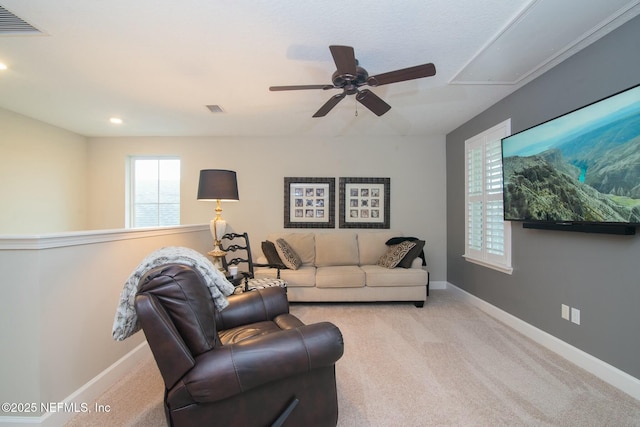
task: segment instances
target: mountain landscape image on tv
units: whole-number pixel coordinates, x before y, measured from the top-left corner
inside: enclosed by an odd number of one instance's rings
[[[640,85],[632,88],[513,135],[502,139],[504,218],[509,221],[590,224],[640,224]]]

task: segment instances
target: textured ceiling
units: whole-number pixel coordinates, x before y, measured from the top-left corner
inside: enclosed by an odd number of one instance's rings
[[[0,107],[88,136],[143,135],[422,135],[445,134],[570,55],[640,13],[639,0],[407,0],[403,1],[367,0],[309,2],[246,0],[121,0],[99,1],[73,0],[0,0],[0,5],[41,31],[41,35],[0,33],[0,61],[9,68],[0,72]],[[328,46],[334,44],[354,46],[358,61],[371,75],[430,62],[437,66],[436,76],[371,89],[393,107],[385,116],[377,117],[355,101],[353,96],[347,97],[323,119],[310,116],[336,92],[323,90],[269,92],[269,85],[329,84],[335,67]],[[111,116],[122,117],[123,125],[108,123]],[[211,113],[209,105],[219,105],[224,112]]]

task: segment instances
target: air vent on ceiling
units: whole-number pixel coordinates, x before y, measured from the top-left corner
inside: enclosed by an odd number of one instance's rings
[[[42,34],[42,32],[30,24],[6,9],[0,5],[0,35],[25,35]]]
[[[207,108],[213,113],[221,113],[225,111],[218,105],[206,105]]]

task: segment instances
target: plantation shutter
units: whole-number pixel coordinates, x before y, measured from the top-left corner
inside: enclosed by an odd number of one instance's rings
[[[489,137],[485,146],[485,192],[486,208],[485,213],[486,245],[487,257],[501,257],[505,254],[504,237],[503,203],[502,180],[501,136],[497,139],[493,139]]]
[[[483,245],[483,174],[483,152],[481,144],[476,143],[467,150],[467,230],[467,252],[473,253],[477,256],[481,256]]]
[[[466,141],[465,150],[465,192],[465,204],[466,214],[465,235],[466,241],[465,258],[470,261],[493,267],[506,272],[511,272],[510,236],[510,224],[503,221],[502,168],[501,138],[510,135],[510,121],[506,121]]]

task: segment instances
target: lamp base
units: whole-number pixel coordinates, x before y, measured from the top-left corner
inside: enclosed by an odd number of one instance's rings
[[[222,262],[222,258],[226,256],[226,252],[222,250],[216,245],[213,250],[208,252],[208,255],[212,257],[213,259],[213,263],[214,267],[221,271],[224,271],[223,263]]]
[[[210,230],[213,238],[214,244],[213,250],[207,253],[213,258],[213,263],[216,268],[224,273],[224,266],[223,268],[222,258],[226,256],[226,252],[221,249],[221,240],[225,233],[226,229],[226,221],[220,217],[221,212],[222,210],[220,206],[220,200],[217,200],[216,217],[210,221]]]

